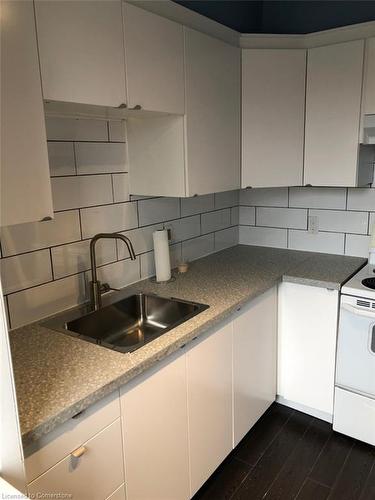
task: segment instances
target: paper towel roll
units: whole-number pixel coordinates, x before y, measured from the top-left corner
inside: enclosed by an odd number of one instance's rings
[[[156,281],[159,282],[168,281],[171,277],[171,270],[169,249],[168,240],[168,233],[166,229],[153,232],[154,254],[156,274]]]

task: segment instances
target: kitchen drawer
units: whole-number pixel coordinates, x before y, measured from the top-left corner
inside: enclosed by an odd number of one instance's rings
[[[122,447],[120,418],[117,420],[83,444],[84,453],[79,458],[75,458],[70,454],[50,469],[28,485],[28,493],[31,497],[38,498],[46,494],[51,496],[61,494],[68,496],[76,500],[104,500],[124,483]]]
[[[335,394],[333,429],[336,431],[373,445],[375,445],[375,400],[346,390],[336,387]]]
[[[119,393],[117,391],[104,398],[81,413],[59,426],[42,438],[25,449],[25,466],[27,482],[31,482],[36,478],[65,457],[73,450],[77,449],[85,442],[117,419],[120,415]]]
[[[119,488],[110,495],[106,500],[126,500],[125,484],[122,484]]]

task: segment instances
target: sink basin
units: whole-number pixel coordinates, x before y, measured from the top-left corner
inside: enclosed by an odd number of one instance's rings
[[[153,340],[208,308],[207,305],[184,301],[172,298],[164,298],[154,295],[140,293],[126,298],[80,317],[66,322],[63,326],[65,333],[70,334],[88,341],[122,352],[130,352]]]

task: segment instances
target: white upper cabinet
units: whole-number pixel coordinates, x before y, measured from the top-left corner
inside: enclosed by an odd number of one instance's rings
[[[365,66],[364,95],[364,103],[363,110],[364,114],[375,114],[375,38],[371,38],[366,41]]]
[[[53,217],[53,211],[44,116],[35,27],[33,3],[29,1],[2,1],[1,6],[1,174],[1,226],[36,221]]]
[[[310,184],[314,186],[357,186],[357,168],[363,67],[364,41],[360,40],[335,45],[309,49],[308,53],[307,76],[305,152],[304,184]]]
[[[242,51],[242,176],[241,183],[242,187],[256,187],[292,186],[302,184],[304,132],[306,55],[306,50],[262,49],[248,49]]]
[[[122,15],[121,0],[80,0],[70,1],[36,0],[35,5],[43,91],[44,100],[60,101],[116,107],[126,102],[125,72]]]
[[[128,119],[128,142],[130,173],[130,193],[137,195],[150,195],[186,197],[230,190],[239,188],[240,122],[239,98],[240,90],[240,64],[239,49],[211,37],[185,27],[185,83],[186,105],[185,116],[177,115],[150,117],[133,117]]]
[[[186,100],[186,146],[188,167],[187,178],[188,186],[187,195],[204,194],[235,189],[239,188],[240,124],[240,49],[189,28],[185,28]]]
[[[184,114],[185,109],[184,98],[184,50],[183,29],[182,25],[134,6],[128,3],[124,3],[124,24],[127,79],[128,103],[129,108],[139,105],[145,110],[179,114]]]

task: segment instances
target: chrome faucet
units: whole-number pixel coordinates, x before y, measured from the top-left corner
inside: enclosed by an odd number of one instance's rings
[[[92,238],[90,242],[90,256],[91,262],[92,280],[90,284],[91,288],[91,300],[93,309],[97,310],[101,308],[101,284],[97,277],[96,256],[96,252],[95,250],[97,241],[100,239],[119,239],[123,241],[126,245],[128,249],[130,256],[131,260],[135,260],[136,257],[133,246],[130,240],[125,236],[119,233],[99,233]]]

